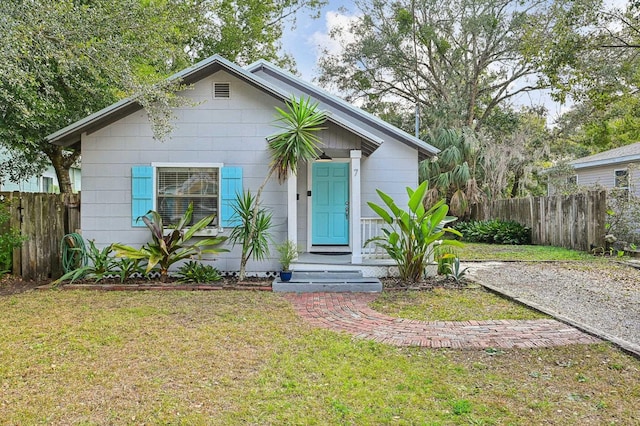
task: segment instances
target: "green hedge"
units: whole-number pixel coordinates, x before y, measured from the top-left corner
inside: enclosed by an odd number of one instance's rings
[[[531,229],[515,221],[489,220],[485,221],[477,221],[459,222],[451,226],[463,234],[463,240],[469,242],[475,242],[495,244],[502,244],[519,245],[531,243]]]

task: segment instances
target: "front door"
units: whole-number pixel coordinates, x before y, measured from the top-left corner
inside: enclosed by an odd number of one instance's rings
[[[332,163],[313,163],[312,178],[312,245],[349,245],[349,163]]]

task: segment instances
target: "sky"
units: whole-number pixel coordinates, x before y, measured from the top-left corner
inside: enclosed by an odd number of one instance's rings
[[[344,0],[329,0],[328,4],[322,8],[321,15],[318,19],[312,19],[306,14],[299,14],[295,30],[287,29],[284,34],[282,42],[283,50],[291,55],[296,62],[298,72],[304,80],[313,83],[315,78],[320,74],[316,64],[323,48],[336,53],[341,48],[329,36],[329,30],[338,24],[346,24],[358,11],[352,1]],[[548,91],[538,91],[524,94],[514,101],[515,105],[528,106],[544,105],[548,112],[548,122],[550,126],[563,113],[571,108],[571,103],[563,104],[552,101]],[[604,3],[608,6],[621,7],[626,4],[628,0],[605,0]]]

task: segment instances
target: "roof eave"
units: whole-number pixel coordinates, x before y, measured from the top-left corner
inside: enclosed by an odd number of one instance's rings
[[[325,103],[333,103],[356,114],[377,125],[381,130],[389,132],[400,139],[404,141],[409,145],[413,145],[419,152],[419,157],[420,161],[436,155],[441,151],[437,148],[408,133],[361,109],[354,106],[340,98],[316,87],[299,78],[276,67],[267,61],[263,60],[259,60],[244,68],[251,73],[261,70],[277,75],[287,80],[294,85],[298,85],[301,90],[313,93],[318,97],[325,99]]]
[[[580,169],[596,167],[616,165],[626,163],[636,162],[640,161],[640,155],[631,155],[622,157],[610,159],[606,159],[590,161],[575,163],[571,162],[570,164],[576,169]]]

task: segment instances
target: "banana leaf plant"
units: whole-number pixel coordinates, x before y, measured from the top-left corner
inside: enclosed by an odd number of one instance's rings
[[[146,215],[139,217],[151,231],[152,241],[138,249],[117,243],[112,245],[116,257],[147,260],[146,274],[157,266],[160,270],[160,281],[166,282],[170,266],[182,260],[200,257],[204,254],[216,254],[230,250],[217,247],[225,241],[227,237],[204,238],[191,242],[196,233],[207,227],[214,220],[215,215],[206,216],[188,228],[187,227],[191,221],[193,212],[193,206],[191,202],[177,224],[169,229],[164,228],[161,215],[156,211],[150,210]]]
[[[380,190],[376,191],[385,204],[386,208],[371,202],[367,203],[375,213],[383,219],[386,225],[382,229],[383,234],[369,239],[364,244],[374,243],[385,250],[398,266],[400,278],[407,281],[416,282],[423,279],[427,265],[431,262],[435,246],[462,246],[458,240],[443,239],[446,233],[461,235],[458,231],[444,226],[448,223],[455,221],[456,217],[447,216],[448,206],[443,199],[427,209],[424,202],[429,182],[425,181],[414,190],[406,187],[409,198],[407,211],[398,206],[390,196]]]

